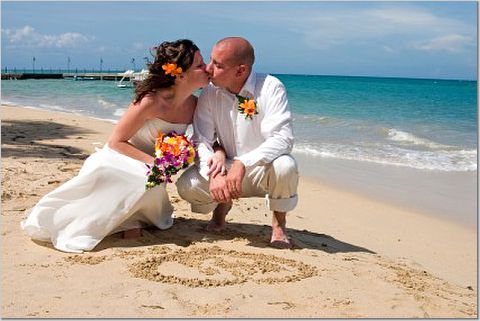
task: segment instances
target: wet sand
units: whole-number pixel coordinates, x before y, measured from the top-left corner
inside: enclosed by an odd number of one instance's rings
[[[463,225],[468,228],[477,229],[477,171],[463,172],[428,171],[404,167],[346,160],[332,159],[325,159],[303,155],[295,155],[301,166],[303,173],[310,176],[315,180],[371,198],[391,203],[409,210],[418,211],[442,219]]]

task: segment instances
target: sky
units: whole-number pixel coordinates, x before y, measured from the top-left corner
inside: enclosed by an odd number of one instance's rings
[[[473,1],[465,2],[362,2],[325,2],[317,1],[295,2],[279,1],[257,2],[201,2],[113,1],[63,2],[39,1],[31,2],[1,1],[1,68],[31,68],[35,56],[35,69],[48,68],[111,69],[122,70],[145,67],[146,58],[153,60],[149,49],[162,42],[185,38],[193,40],[201,50],[204,60],[208,63],[212,46],[220,39],[229,36],[241,36],[249,40],[255,48],[255,71],[277,74],[301,74],[452,79],[477,80],[477,3]]]

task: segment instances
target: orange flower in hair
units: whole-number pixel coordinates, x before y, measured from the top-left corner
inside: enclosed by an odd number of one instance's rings
[[[170,75],[169,74],[174,77],[178,76],[182,73],[182,69],[181,67],[177,67],[177,64],[173,63],[167,63],[163,65],[162,64],[162,69],[164,70],[166,75]]]

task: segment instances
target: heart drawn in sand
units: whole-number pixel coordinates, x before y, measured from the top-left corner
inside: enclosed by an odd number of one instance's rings
[[[191,287],[215,287],[239,284],[247,282],[270,284],[289,282],[294,282],[318,275],[318,270],[314,267],[295,260],[283,258],[277,256],[257,253],[250,253],[223,249],[217,246],[212,247],[194,248],[187,250],[178,249],[164,255],[154,256],[138,261],[131,265],[129,271],[136,277],[158,282],[173,284],[180,284]]]

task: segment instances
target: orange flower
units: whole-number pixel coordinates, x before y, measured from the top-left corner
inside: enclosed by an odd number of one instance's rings
[[[183,71],[181,67],[177,67],[177,64],[173,63],[167,63],[163,65],[162,64],[162,69],[164,70],[166,75],[170,75],[175,77],[180,75],[182,72]]]
[[[246,112],[248,111],[252,111],[254,112],[256,108],[255,101],[253,100],[246,100],[238,106],[244,109],[245,112],[250,113],[252,112]]]
[[[155,150],[163,154],[163,153],[167,152],[172,154],[176,156],[180,155],[184,146],[188,146],[189,142],[182,136],[166,137],[165,139],[165,134],[159,133],[157,140],[156,138]]]
[[[182,144],[183,138],[179,136],[177,136],[176,138],[175,136],[175,141],[172,145],[173,149],[173,153],[175,156],[179,156],[182,150]]]
[[[255,115],[255,108],[245,108],[247,109],[243,109],[245,110],[245,114],[249,115],[247,116],[251,116]]]
[[[240,101],[238,111],[239,109],[240,113],[245,114],[245,117],[248,118],[253,119],[254,115],[258,114],[257,110],[255,109],[257,108],[256,103],[253,99],[250,99],[237,95],[237,97]]]
[[[155,146],[155,150],[161,150],[161,148],[163,144],[163,138],[165,135],[164,133],[160,132],[159,132],[157,137],[156,139]]]

